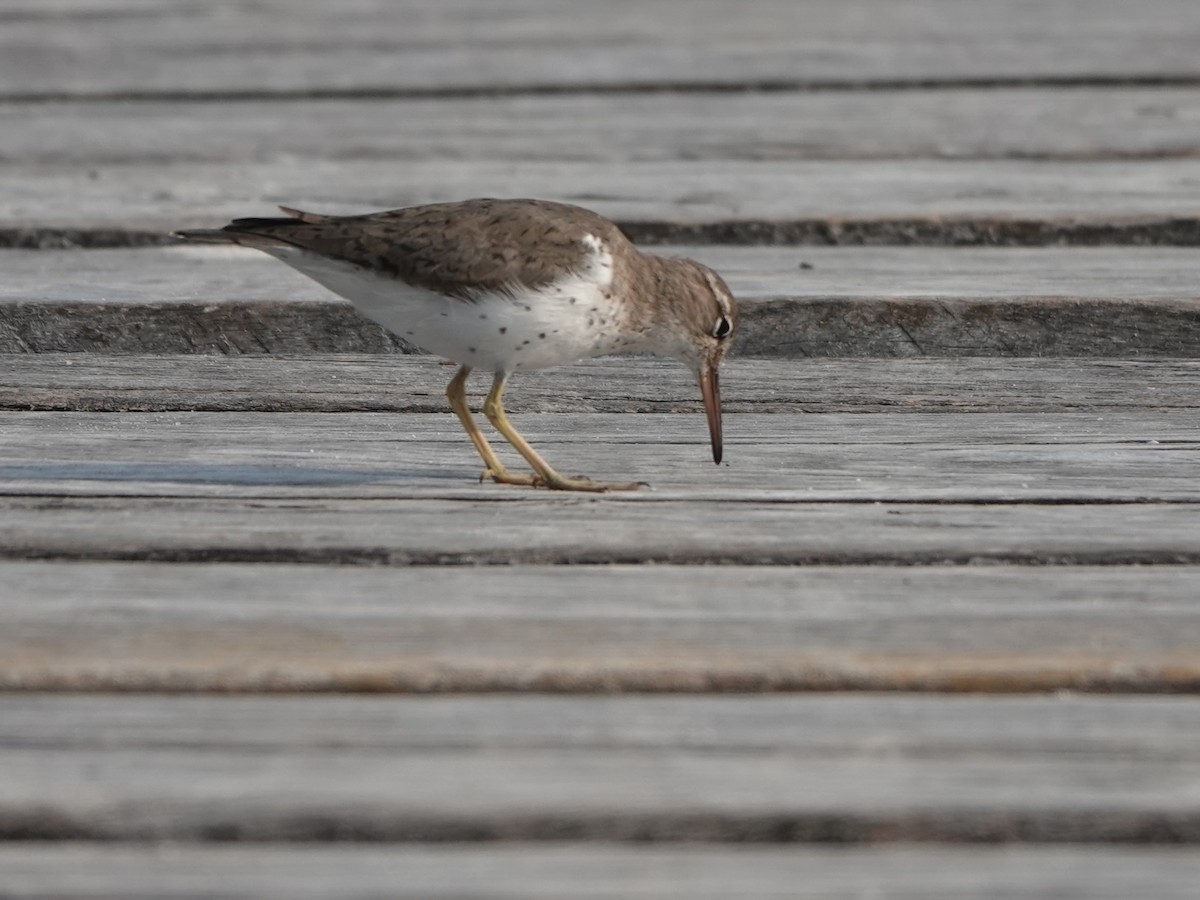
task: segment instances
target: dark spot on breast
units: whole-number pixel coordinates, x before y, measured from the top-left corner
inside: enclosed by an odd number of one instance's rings
[[[507,327],[500,327],[499,330],[499,334],[503,335],[507,333]]]
[[[473,354],[477,351],[475,347],[469,347],[467,348],[469,353]]]
[[[530,305],[523,305],[523,309],[528,312],[529,312],[533,311]]]
[[[479,316],[480,320],[485,320],[488,318],[487,314],[480,314]]]
[[[544,340],[547,336],[545,332],[541,332],[540,334],[539,332],[539,338]]]
[[[522,347],[527,345],[531,342],[528,340],[526,340],[522,342]]]
[[[573,297],[572,296],[569,300],[570,304],[576,304],[577,302],[577,298]]]

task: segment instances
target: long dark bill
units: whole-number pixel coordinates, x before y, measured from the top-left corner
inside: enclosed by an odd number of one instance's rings
[[[711,438],[714,462],[718,464],[722,461],[723,448],[722,427],[722,414],[719,387],[718,370],[714,367],[704,366],[698,372],[698,378],[703,400]]]

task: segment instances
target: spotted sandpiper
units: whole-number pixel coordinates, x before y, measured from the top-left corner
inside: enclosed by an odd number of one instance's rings
[[[593,492],[636,489],[639,484],[613,484],[559,475],[509,423],[501,400],[509,374],[622,351],[645,351],[679,359],[696,372],[706,412],[715,463],[722,460],[722,431],[718,370],[737,323],[737,309],[728,287],[716,272],[690,259],[662,257],[641,252],[607,218],[573,205],[529,199],[478,199],[412,207],[358,216],[328,216],[281,207],[287,218],[240,218],[221,229],[180,231],[177,236],[194,241],[238,244],[262,250],[351,301],[360,313],[423,349],[460,364],[445,394],[486,466],[483,477],[501,483]],[[490,422],[527,461],[534,474],[511,473],[501,462],[473,420],[465,395],[466,380],[473,368],[485,368],[495,375],[482,410]]]

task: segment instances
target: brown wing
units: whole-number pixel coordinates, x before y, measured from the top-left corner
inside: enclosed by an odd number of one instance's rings
[[[238,219],[217,233],[191,233],[197,239],[219,235],[250,245],[280,242],[363,267],[374,268],[411,285],[463,298],[485,291],[499,291],[517,286],[538,287],[553,281],[565,269],[578,268],[586,251],[583,238],[592,233],[611,247],[626,240],[613,223],[583,208],[545,201],[481,199],[454,203],[428,205],[352,217],[327,217],[286,209],[295,219]]]

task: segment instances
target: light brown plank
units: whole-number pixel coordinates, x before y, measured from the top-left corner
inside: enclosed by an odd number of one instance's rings
[[[901,413],[978,412],[1001,413],[1138,411],[1154,413],[1194,410],[1200,405],[1200,361],[1177,359],[870,359],[747,360],[734,357],[723,364],[722,399],[726,413]],[[428,357],[338,354],[282,358],[196,355],[162,357],[95,354],[0,354],[0,408],[18,411],[41,410],[123,412],[135,411],[298,412],[447,412],[444,390],[453,370]],[[505,403],[510,412],[700,413],[701,406],[691,373],[675,362],[644,358],[591,360],[515,377]],[[866,420],[847,420],[845,436],[854,437]],[[471,382],[474,397],[486,387],[486,376]],[[811,423],[805,418],[794,431],[804,433]]]
[[[1200,815],[1195,789],[1200,763],[1194,739],[1197,699],[1126,700],[838,698],[573,699],[563,721],[555,716],[566,704],[552,699],[466,698],[438,702],[441,716],[471,723],[433,729],[462,734],[453,744],[421,739],[428,700],[396,698],[345,703],[299,698],[286,702],[230,698],[199,703],[182,698],[97,698],[82,722],[100,719],[104,710],[139,721],[131,734],[103,724],[89,742],[23,741],[30,720],[58,719],[89,700],[2,698],[0,708],[16,705],[17,715],[1,717],[6,740],[0,750],[0,834],[9,837],[202,840],[614,840],[786,842],[912,840],[971,841],[1200,841]],[[1120,753],[1092,753],[1096,739],[1074,741],[1055,716],[1117,739]],[[822,738],[780,740],[776,718],[808,723]],[[976,740],[963,740],[962,721],[983,721],[989,713],[1009,726],[985,725]],[[281,725],[282,735],[252,723],[246,740],[237,731],[256,712]],[[741,727],[714,744],[697,739],[736,723]],[[338,731],[320,722],[326,709],[346,725]],[[517,729],[532,718],[536,736]],[[896,726],[906,709],[912,722]],[[199,732],[193,713],[209,726]]]
[[[665,516],[671,503],[953,502],[962,504],[1008,502],[1200,503],[1193,465],[1200,448],[1200,414],[1122,411],[1110,413],[877,415],[827,414],[809,417],[748,414],[728,417],[724,465],[713,467],[702,415],[526,414],[515,420],[527,438],[566,471],[583,471],[605,480],[636,478],[650,485],[644,492],[604,498],[615,517],[651,503]],[[0,440],[0,493],[15,502],[22,496],[225,498],[237,505],[249,498],[405,501],[423,499],[472,503],[511,499],[551,507],[568,501],[543,491],[477,483],[481,464],[453,414],[348,414],[194,413],[139,414],[7,412]]]
[[[864,690],[1014,693],[1053,690],[1156,692],[1196,691],[1200,684],[1200,621],[1195,602],[1196,567],[831,567],[773,568],[640,566],[363,569],[319,566],[8,562],[0,563],[7,598],[0,612],[0,688],[11,691],[291,692],[312,691],[450,693],[488,691],[559,693]],[[1110,528],[1143,526],[1132,516]],[[111,532],[122,514],[100,519]],[[722,525],[734,534],[742,525],[736,518]]]
[[[0,106],[0,156],[10,164],[125,165],[168,160],[179,164],[253,162],[293,157],[340,161],[437,159],[646,161],[715,159],[772,160],[923,158],[1136,159],[1200,154],[1200,90],[1193,88],[1081,88],[1029,90],[892,91],[465,97],[455,99],[359,100],[171,104],[73,103]]]
[[[490,900],[503,898],[621,900],[650,891],[661,900],[724,900],[729,897],[817,900],[862,896],[890,900],[927,900],[934,896],[970,897],[980,900],[1126,900],[1133,895],[1165,900],[1192,900],[1200,869],[1192,848],[1043,847],[971,848],[890,847],[870,848],[669,847],[552,846],[509,843],[502,846],[282,847],[134,847],[70,843],[55,845],[0,846],[0,863],[11,900],[41,900],[49,894],[67,900],[93,900],[97,895],[192,900],[198,890],[217,900],[254,897],[287,900],[350,898],[461,896]]]
[[[536,0],[510,0],[501,4],[479,0],[410,4],[404,10],[373,2],[345,3],[335,11],[321,3],[274,0],[249,6],[200,7],[181,1],[154,4],[129,1],[101,7],[79,2],[41,4],[9,14],[0,43],[0,81],[10,93],[160,91],[233,90],[247,92],[333,88],[644,84],[697,81],[748,84],[764,80],[843,80],[1073,76],[1196,73],[1194,51],[1200,32],[1195,5],[1185,0],[1152,0],[1134,7],[1119,0],[1058,0],[1052,3],[995,2],[964,16],[956,0],[923,0],[900,7],[886,0],[824,1],[798,5],[782,0],[756,0],[736,6],[707,2],[701,10],[679,0],[567,6]]]

